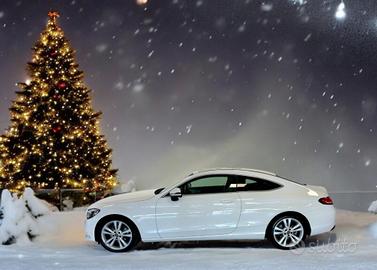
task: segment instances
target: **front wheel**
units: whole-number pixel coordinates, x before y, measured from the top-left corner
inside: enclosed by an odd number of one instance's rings
[[[306,235],[305,228],[303,224],[299,219],[289,216],[285,216],[280,218],[272,225],[269,238],[276,247],[282,249],[290,249],[299,247],[301,243],[305,240]]]
[[[113,219],[115,220],[110,220],[104,223],[100,229],[100,242],[103,247],[108,250],[112,252],[125,252],[130,250],[134,248],[139,241],[139,236],[136,229],[134,225],[127,221],[118,219]]]

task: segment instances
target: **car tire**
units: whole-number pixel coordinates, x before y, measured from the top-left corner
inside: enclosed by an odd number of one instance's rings
[[[138,230],[134,224],[130,221],[124,218],[115,217],[113,218],[104,220],[99,227],[99,243],[107,250],[113,252],[126,252],[132,250],[140,241],[140,236]]]
[[[307,234],[305,224],[301,219],[295,216],[291,216],[287,215],[288,216],[282,216],[277,219],[273,221],[272,225],[270,228],[268,238],[276,248],[287,250],[288,249],[294,249],[303,246]]]

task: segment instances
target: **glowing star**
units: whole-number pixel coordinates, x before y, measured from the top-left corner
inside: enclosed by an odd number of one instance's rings
[[[144,5],[148,3],[148,0],[136,0],[136,3],[139,5]]]
[[[335,13],[335,17],[336,19],[341,20],[345,19],[346,15],[345,6],[344,2],[342,1],[338,6]]]
[[[48,12],[48,15],[52,22],[56,22],[57,18],[61,17],[60,16],[60,14],[56,11],[52,11]]]

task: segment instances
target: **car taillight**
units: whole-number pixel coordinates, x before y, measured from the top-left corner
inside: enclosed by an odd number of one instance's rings
[[[333,205],[333,199],[332,201],[331,197],[327,196],[329,197],[323,197],[319,199],[319,202],[325,205]]]

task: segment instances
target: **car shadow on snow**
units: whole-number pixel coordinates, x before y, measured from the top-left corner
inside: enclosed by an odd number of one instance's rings
[[[259,241],[228,241],[212,240],[210,241],[191,241],[169,242],[165,242],[145,243],[141,243],[135,248],[138,250],[154,250],[162,248],[175,249],[198,248],[273,248],[272,244],[265,240]]]
[[[323,234],[310,237],[305,241],[305,247],[324,246],[332,244],[336,242],[337,240],[337,234],[334,232],[328,232],[330,233],[325,233]]]
[[[277,249],[267,240],[237,240],[239,241],[231,240],[222,241],[216,240],[211,241],[191,241],[169,242],[141,243],[136,247],[136,250],[155,250],[163,248],[172,249],[200,248],[247,248],[270,249]],[[316,246],[322,246],[330,244],[336,242],[336,233],[327,233],[321,235],[315,236],[308,238],[305,242],[300,245],[300,247],[304,248]]]

